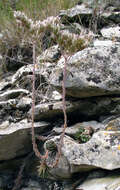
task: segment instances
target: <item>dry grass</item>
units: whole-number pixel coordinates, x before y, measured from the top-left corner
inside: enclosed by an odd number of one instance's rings
[[[79,0],[19,0],[15,2],[17,3],[12,3],[16,0],[7,0],[5,1],[1,1],[0,4],[0,21],[3,20],[9,19],[9,21],[12,17],[12,10],[19,10],[25,12],[27,15],[29,17],[36,20],[42,20],[49,16],[54,16],[58,14],[60,9],[66,9],[70,8],[75,5],[78,1]]]
[[[6,38],[2,39],[2,42],[0,38],[0,52],[2,51],[3,53],[6,48],[6,45],[9,49],[9,46],[12,47],[16,46],[16,44],[20,44],[23,40],[28,38],[30,36],[27,30],[22,31],[16,22],[15,18],[13,16],[13,10],[18,10],[22,11],[30,18],[35,21],[36,20],[41,20],[45,19],[49,16],[54,16],[58,15],[59,11],[62,9],[66,9],[70,8],[75,5],[78,1],[79,0],[17,0],[3,0],[5,1],[0,1],[0,33],[4,31],[5,37]]]

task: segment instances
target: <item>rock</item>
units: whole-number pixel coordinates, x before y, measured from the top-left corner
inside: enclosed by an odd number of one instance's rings
[[[114,132],[115,133],[116,132],[117,134],[117,131],[120,131],[120,118],[118,117],[119,118],[112,119],[109,121],[108,122],[105,126],[105,128],[107,131],[111,131],[113,133]],[[103,122],[105,122],[104,120]]]
[[[33,65],[28,65],[26,66],[21,67],[14,75],[13,75],[11,80],[12,84],[13,87],[22,88],[27,90],[32,91],[32,79],[33,69]],[[41,84],[45,83],[45,79],[42,73],[41,71],[40,73],[40,69],[39,71],[37,67],[35,69],[35,88],[36,90],[39,86],[39,89],[42,88],[43,85],[40,84],[43,83]]]
[[[29,64],[33,62],[32,57],[32,48],[30,47],[25,47],[21,45],[18,46],[17,44],[14,48],[9,48],[7,52],[6,61],[6,69],[9,71],[15,71],[19,69],[21,67],[25,65]]]
[[[62,99],[62,95],[57,91],[53,91],[52,94],[52,100],[56,101],[60,101]]]
[[[74,23],[71,25],[67,25],[61,24],[60,26],[61,36],[63,31],[63,33],[66,32],[64,33],[69,33],[73,35],[74,34],[78,34],[78,35],[89,32],[82,26],[78,23]]]
[[[0,159],[1,161],[6,160],[12,159],[17,157],[22,156],[32,151],[32,146],[31,137],[30,133],[32,124],[27,122],[27,120],[23,120],[18,123],[11,123],[11,124],[7,121],[3,122],[0,126],[0,151],[1,149]],[[43,132],[48,126],[48,123],[42,122],[37,122],[39,123],[34,123],[35,129],[36,131],[36,128],[39,132]]]
[[[95,47],[100,46],[105,47],[109,47],[113,45],[113,41],[109,40],[97,40],[99,39],[93,41],[94,48]]]
[[[78,190],[94,190],[92,189],[97,190],[102,190],[100,189],[105,190],[118,190],[120,187],[120,181],[119,183],[120,179],[120,176],[116,176],[112,175],[113,176],[109,176],[102,178],[97,178],[84,180],[86,181],[84,182],[79,186],[75,189]]]
[[[38,178],[39,179],[33,178],[28,179],[26,180],[25,178],[25,183],[24,187],[25,186],[24,188],[23,186],[21,190],[44,190],[42,189],[47,190],[52,190],[52,189],[56,190],[60,190],[64,189],[62,187],[62,183],[58,181],[46,179],[42,179]]]
[[[12,82],[10,81],[8,81],[4,79],[1,81],[0,82],[0,91],[2,91],[6,89],[7,88],[11,87],[12,86]]]
[[[105,127],[106,126],[101,123],[99,123],[95,121],[88,121],[90,122],[86,122],[78,123],[72,126],[66,128],[65,133],[67,135],[73,138],[79,142],[80,143],[84,143],[88,141],[88,139],[89,141],[95,131],[102,130],[105,128]],[[64,128],[60,128],[57,127],[53,128],[53,130],[54,134],[59,135],[62,133],[63,129]]]
[[[120,20],[120,10],[117,11],[113,9],[112,11],[104,12],[103,13],[101,16],[102,20],[102,25],[104,26],[108,25],[112,23],[115,24],[119,24]]]
[[[86,97],[107,95],[111,95],[120,94],[119,81],[119,74],[120,66],[119,62],[120,54],[120,44],[118,43],[107,47],[103,46],[95,47],[90,47],[76,53],[68,59],[67,66],[67,73],[65,83],[66,91],[66,95],[69,96],[81,98]],[[61,69],[56,67],[50,78],[50,82],[57,90],[61,91],[62,85],[62,76],[63,74]]]
[[[27,75],[29,75],[33,73],[33,65],[31,64],[29,65],[26,66],[26,65],[22,67],[18,70],[17,69],[17,73],[16,71],[15,73],[12,77],[12,79],[11,80],[13,85],[15,83],[22,78]]]
[[[80,3],[84,3],[88,6],[92,7],[96,5],[97,6],[101,6],[101,8],[108,7],[109,6],[113,6],[117,7],[120,6],[120,4],[119,0],[99,0],[96,2],[93,1],[95,0],[81,0],[77,1]]]
[[[20,95],[23,96],[30,94],[29,93],[29,91],[24,89],[12,89],[14,90],[9,90],[0,94],[0,100],[3,101],[9,99],[13,99],[20,96]]]
[[[0,126],[0,135],[8,135],[15,132],[16,131],[22,130],[25,129],[30,129],[32,125],[31,122],[28,122],[27,119],[23,119],[25,120],[22,120],[18,123],[9,123],[9,121],[7,121],[3,122]],[[48,123],[44,122],[35,122],[34,124],[35,126],[33,127],[37,128],[41,127],[40,128],[39,130],[42,132],[47,126],[48,128]]]
[[[42,155],[48,149],[48,158],[46,158],[46,165],[41,163],[35,155],[32,148],[31,132],[32,98],[31,99],[32,92],[33,58],[33,51],[32,46],[27,47],[22,39],[21,43],[11,48],[10,42],[11,38],[10,31],[4,30],[9,36],[7,42],[4,31],[2,37],[0,35],[1,40],[6,42],[5,48],[1,48],[0,57],[1,68],[5,54],[5,63],[7,72],[3,71],[0,83],[0,161],[0,172],[11,172],[10,178],[3,179],[4,174],[0,174],[0,188],[7,189],[12,189],[13,183],[10,188],[6,184],[13,181],[12,174],[15,177],[21,165],[32,152],[32,155],[26,163],[23,173],[22,183],[20,188],[23,190],[52,190],[69,190],[82,189],[86,190],[91,188],[97,190],[102,189],[118,190],[119,186],[119,174],[115,177],[115,170],[120,168],[120,86],[120,79],[119,75],[120,67],[120,35],[119,31],[120,15],[119,0],[99,0],[95,2],[94,0],[84,0],[84,2],[80,1],[76,6],[68,10],[62,10],[59,16],[54,17],[50,17],[43,21],[34,21],[30,19],[22,12],[14,10],[14,14],[18,27],[21,26],[24,32],[26,22],[28,28],[28,32],[32,37],[37,34],[41,34],[41,53],[39,56],[39,49],[36,49],[35,80],[35,108],[34,121],[36,142]],[[62,99],[62,85],[64,65],[67,57],[65,86],[66,88],[66,100],[67,126],[61,147],[61,154],[57,165],[53,168],[49,165],[55,163],[57,153],[64,122]],[[47,139],[44,144],[38,141],[41,133]],[[9,48],[6,55],[4,52],[7,48],[9,43]],[[31,38],[26,36],[25,42]],[[109,170],[112,175],[107,176]],[[96,31],[90,31],[96,28]]]
[[[81,4],[83,5],[77,5],[74,7],[70,9],[66,10],[64,10],[60,11],[60,14],[59,15],[61,19],[61,22],[65,24],[67,23],[68,24],[74,22],[78,22],[82,21],[81,22],[88,25],[90,19],[92,15],[92,9],[85,6],[85,4]]]
[[[20,100],[16,98],[17,99],[10,99],[6,101],[1,101],[0,104],[0,110],[1,108],[0,117],[0,123],[4,123],[2,122],[7,120],[11,122],[17,122],[26,117],[27,117],[27,113],[31,107],[32,102],[31,98],[27,97],[22,97]]]
[[[26,185],[27,187],[22,188],[22,190],[42,190],[43,185],[42,183],[42,188],[40,184],[40,183],[34,180],[30,179],[29,180]]]
[[[35,111],[34,116],[35,121],[39,121],[41,119],[53,119],[55,117],[64,115],[63,114],[63,106],[62,101],[58,101],[58,102],[45,103],[36,105],[35,107]],[[71,102],[67,101],[66,100],[67,113],[69,114],[73,112],[78,106],[78,102],[76,102],[72,104]],[[29,116],[31,117],[32,112],[32,108],[29,112]]]
[[[31,107],[32,103],[32,99],[28,97],[24,97],[20,99],[16,105],[16,109],[17,108],[21,110],[26,110],[27,108],[27,110]]]
[[[60,177],[60,173],[57,171],[61,171],[63,178],[66,177],[70,177],[73,173],[85,171],[89,171],[92,169],[96,168],[100,168],[110,170],[120,168],[119,159],[120,149],[119,145],[120,141],[119,137],[120,133],[118,129],[118,131],[109,131],[105,130],[103,131],[99,131],[93,134],[92,138],[87,142],[83,144],[79,144],[78,142],[67,136],[64,137],[64,140],[61,149],[61,155],[60,160],[67,160],[66,165],[63,166],[60,161],[55,169],[56,170],[52,169],[50,172],[55,175],[55,176]],[[60,139],[59,135],[45,142],[48,144],[52,141],[56,146],[58,146]],[[54,158],[53,157],[48,159],[48,163],[54,160]]]
[[[118,8],[120,5],[120,4],[119,0],[115,1],[112,2],[103,0],[104,1],[97,1],[96,4],[94,0],[92,1],[84,1],[84,3],[79,4],[72,8],[67,10],[62,10],[60,13],[61,22],[64,24],[68,24],[68,25],[72,23],[76,22],[81,24],[81,22],[83,26],[88,27],[93,23],[93,25],[91,28],[95,29],[94,28],[94,24],[98,25],[97,26],[97,29],[101,29],[102,27],[116,23],[117,24],[119,24],[120,20],[120,10],[117,10],[116,12],[116,7]],[[113,10],[107,9],[111,6],[109,5],[113,6]],[[95,21],[94,17],[97,17],[96,23]]]
[[[41,190],[43,189],[39,187],[41,186],[37,187],[32,187],[34,186],[30,187],[26,187],[21,189],[22,190]]]
[[[4,172],[2,173],[1,171],[0,176],[0,188],[1,190],[8,189],[8,190],[12,188],[13,182],[13,176],[12,178],[11,173],[7,172],[6,173]]]
[[[44,62],[42,63],[49,62],[55,62],[60,58],[61,54],[60,49],[58,45],[54,45],[56,46],[53,46],[47,49],[38,57],[37,58],[38,60],[36,61],[40,62]]]
[[[114,26],[116,27],[110,27],[101,29],[101,33],[104,38],[105,38],[114,39],[112,40],[116,39],[116,40],[120,39],[120,27],[118,26]]]
[[[66,128],[65,133],[66,135],[73,136],[78,132],[79,132],[80,129],[84,129],[88,130],[90,126],[91,132],[90,134],[92,134],[94,130],[96,133],[96,131],[105,129],[105,125],[96,121],[88,121],[90,122],[85,122],[77,123],[74,125]],[[56,134],[61,134],[63,129],[62,128],[54,127],[53,130]]]
[[[111,116],[113,117],[117,117],[120,113],[120,98],[114,97],[116,98],[108,97],[97,97],[95,98],[91,98],[79,100],[70,101],[66,101],[68,121],[69,119],[73,124],[80,121],[82,122],[86,120],[91,120],[95,119],[101,122],[102,121],[108,118],[108,120]],[[35,120],[38,121],[42,119],[52,119],[55,117],[62,116],[63,114],[62,105],[62,101],[57,101],[49,103],[45,103],[37,104],[35,107]],[[27,114],[30,119],[31,117],[31,112],[32,114],[31,108],[28,114]],[[97,124],[100,128],[99,123],[93,124],[91,123],[94,127],[96,124],[96,130],[97,128]],[[86,122],[85,126],[87,124]]]

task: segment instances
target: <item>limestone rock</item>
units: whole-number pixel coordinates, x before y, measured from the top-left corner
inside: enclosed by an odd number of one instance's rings
[[[35,108],[34,119],[37,121],[41,119],[53,119],[55,117],[63,115],[63,106],[62,101],[58,101],[58,102],[45,103],[36,105]],[[72,103],[68,101],[66,101],[67,112],[68,114],[72,113],[76,108],[77,110],[78,104],[79,106],[78,102]],[[31,117],[32,112],[32,108],[29,112],[29,116]]]
[[[61,171],[63,178],[68,176],[64,174],[65,170],[70,176],[71,173],[71,175],[76,172],[88,171],[95,168],[100,168],[110,170],[120,168],[120,158],[119,153],[120,155],[120,150],[119,146],[120,142],[119,136],[120,134],[119,130],[117,131],[109,131],[105,130],[103,131],[99,131],[93,134],[92,138],[87,142],[84,144],[79,144],[78,142],[67,136],[65,136],[61,150],[61,159],[60,157],[61,161],[63,158],[67,160],[67,165],[63,167],[60,160],[56,169],[56,172],[58,167],[60,172]],[[45,143],[49,143],[51,141],[57,146],[58,146],[60,138],[61,137],[57,136],[49,140]],[[56,174],[57,178],[59,175],[59,173],[55,173],[54,168],[52,172],[52,173]],[[51,159],[52,160],[54,160],[54,158]],[[49,161],[50,157],[48,160],[49,162],[50,160]]]
[[[37,59],[38,59],[37,62],[39,59],[39,62],[45,62],[43,63],[48,62],[55,62],[56,61],[60,58],[61,54],[60,49],[58,45],[54,45],[56,46],[53,46],[44,51]]]
[[[97,39],[93,41],[94,48],[95,47],[99,47],[100,46],[105,47],[109,47],[113,45],[113,41],[109,40],[99,40]]]
[[[32,151],[32,145],[30,132],[32,124],[27,122],[26,118],[25,120],[23,120],[18,123],[9,123],[9,121],[7,121],[3,122],[0,126],[0,159],[1,161],[6,160],[12,159],[17,157],[22,156]],[[39,132],[41,132],[45,130],[48,126],[48,123],[42,122],[38,122],[34,124],[35,128],[39,130]]]
[[[6,62],[6,69],[8,69],[10,71],[16,71],[21,67],[25,65],[29,64],[33,62],[32,57],[32,48],[30,47],[24,47],[24,44],[23,47],[20,43],[19,45],[17,45],[13,48],[9,48],[7,53]],[[9,34],[9,31],[8,32]]]
[[[103,27],[112,24],[110,23],[114,23],[119,24],[120,20],[120,11],[119,9],[118,11],[120,4],[119,0],[111,1],[102,0],[95,2],[94,0],[92,1],[87,1],[87,0],[82,3],[72,8],[67,10],[63,10],[61,11],[59,16],[61,17],[61,22],[65,24],[74,23],[74,22],[81,23],[85,26],[89,27],[91,23],[91,20],[95,21],[93,17],[93,15],[97,16],[97,22],[93,24],[96,24],[98,28],[102,28]],[[111,6],[112,6],[112,10],[108,8]],[[94,10],[97,10],[95,14]],[[117,11],[116,9],[117,6]]]
[[[116,98],[108,97],[98,97],[94,98],[70,101],[66,101],[67,115],[69,120],[71,117],[71,119],[73,122],[73,123],[82,121],[87,120],[91,120],[96,119],[100,121],[100,122],[106,119],[112,117],[110,116],[117,117],[120,113],[120,98],[114,97]],[[45,103],[37,104],[35,107],[35,120],[38,121],[44,118],[48,119],[52,119],[55,117],[64,115],[63,114],[62,107],[62,101],[53,101],[50,103]],[[29,116],[27,117],[31,117],[32,110],[30,109],[27,115]],[[97,123],[92,124],[97,126],[98,123]],[[3,111],[5,112],[3,106]],[[31,103],[29,106],[30,107]]]
[[[120,181],[119,183],[120,179],[120,176],[116,176],[113,175],[109,176],[102,178],[88,179],[75,189],[76,190],[83,190],[81,189],[88,190],[94,190],[92,189],[97,190],[102,190],[100,189],[105,190],[118,190],[120,187]]]
[[[90,47],[76,53],[68,59],[67,68],[67,73],[65,83],[66,91],[66,95],[69,96],[81,98],[81,97],[85,97],[98,96],[105,95],[120,94],[119,81],[119,75],[120,65],[119,61],[120,55],[120,45],[119,43],[106,47],[102,46]],[[62,71],[58,66],[58,69],[56,65],[56,68],[52,74],[51,73],[51,78],[50,82],[56,89],[61,91],[62,85]]]
[[[80,128],[83,128],[88,129],[90,126],[92,131],[93,128],[94,131],[103,130],[105,128],[104,124],[101,123],[96,121],[88,121],[90,122],[85,122],[77,123],[74,125],[66,128],[65,133],[67,135],[73,136],[74,134],[78,132]],[[62,132],[62,128],[55,127],[54,129],[53,127],[53,131],[57,134],[63,133]]]
[[[61,11],[59,17],[60,15],[62,23],[69,23],[74,21],[79,22],[80,22],[80,19],[83,23],[83,19],[88,24],[90,17],[91,19],[92,13],[92,9],[85,6],[85,4],[81,4],[83,5],[76,5],[76,6],[72,8],[67,10],[63,10]]]
[[[120,39],[120,27],[118,26],[114,27],[110,27],[101,29],[101,33],[104,38],[107,38],[115,40],[115,39],[118,40]]]
[[[13,99],[21,95],[24,96],[24,95],[28,95],[29,93],[29,91],[24,89],[12,89],[14,90],[9,90],[0,94],[0,100],[4,101],[3,100]]]
[[[22,67],[13,75],[11,80],[12,86],[14,86],[18,88],[22,88],[30,91],[31,93],[32,89],[32,78],[33,70],[33,66],[32,64],[30,65],[24,66]],[[35,89],[40,88],[41,83],[45,83],[45,79],[43,74],[36,66],[35,73]]]

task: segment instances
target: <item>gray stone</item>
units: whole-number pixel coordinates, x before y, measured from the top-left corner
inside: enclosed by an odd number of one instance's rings
[[[12,89],[14,90],[9,90],[0,94],[0,100],[2,101],[10,99],[13,99],[21,95],[24,96],[29,94],[29,91],[24,89]]]
[[[30,65],[24,66],[19,69],[12,77],[11,81],[12,85],[13,86],[17,88],[22,88],[27,90],[31,92],[32,90],[32,78],[33,70],[33,66],[32,64]],[[40,69],[39,70],[37,66],[35,69],[35,88],[39,88],[40,90],[40,86],[42,83],[42,86],[44,82],[45,84],[45,78],[43,74]]]
[[[38,58],[37,56],[37,61],[40,62],[44,62],[42,63],[49,62],[55,62],[60,58],[61,54],[60,49],[58,45],[54,45],[56,46],[53,46],[44,51]]]
[[[0,126],[0,152],[1,150],[0,159],[1,161],[6,160],[12,159],[17,157],[22,156],[32,151],[32,145],[30,132],[31,130],[32,123],[28,123],[26,119],[24,120],[23,120],[18,123],[9,123],[9,121],[7,121],[3,122]],[[36,122],[38,123],[34,123],[35,131],[36,129],[40,132],[42,132],[48,127],[48,123],[42,122]]]
[[[116,98],[108,97],[97,97],[95,98],[78,100],[74,101],[66,101],[66,109],[68,117],[68,119],[71,118],[73,122],[75,121],[79,122],[82,120],[83,122],[85,118],[86,119],[90,120],[94,118],[98,120],[102,121],[112,116],[114,117],[120,114],[120,98],[114,97]],[[54,119],[54,117],[63,115],[62,105],[62,101],[57,101],[59,102],[55,102],[38,104],[35,107],[35,120],[38,121],[42,119]],[[28,116],[31,117],[32,110],[30,109]],[[3,110],[2,112],[4,112],[4,107]],[[95,124],[98,125],[98,123]]]
[[[120,40],[120,27],[118,26],[114,26],[116,27],[110,27],[101,29],[101,33],[104,38],[105,38],[114,39],[112,40],[116,39],[118,40],[119,38]]]
[[[85,4],[81,4],[83,5],[77,5],[74,7],[70,9],[66,10],[64,10],[60,11],[59,17],[60,15],[61,19],[61,22],[65,24],[66,23],[68,24],[75,21],[75,22],[79,22],[80,24],[81,20],[83,23],[83,20],[88,23],[92,15],[92,8],[86,7]]]
[[[79,144],[78,142],[67,136],[64,137],[63,143],[61,149],[61,155],[60,160],[65,159],[67,160],[67,164],[63,166],[60,161],[55,169],[56,170],[52,169],[51,171],[55,176],[60,177],[60,173],[56,172],[61,171],[63,178],[66,177],[71,177],[66,174],[72,175],[72,174],[77,172],[88,171],[95,168],[100,168],[110,170],[116,169],[120,168],[120,156],[119,158],[120,152],[120,144],[119,146],[120,140],[120,131],[118,127],[116,125],[117,129],[118,130],[113,129],[111,132],[107,126],[106,125],[107,129],[106,130],[102,130],[97,132],[93,134],[92,138],[87,142],[83,144]],[[46,140],[46,145],[50,143],[51,141],[57,146],[59,145],[60,137],[61,136],[55,136],[55,137],[47,141]],[[48,159],[48,163],[54,160],[55,158],[53,157]],[[58,168],[59,170],[56,169]]]
[[[92,134],[94,130],[95,133],[95,131],[102,130],[105,128],[105,125],[99,122],[95,121],[88,121],[90,122],[85,122],[77,123],[74,125],[66,128],[65,133],[66,135],[73,136],[81,129],[91,130],[90,134],[91,132]],[[61,134],[63,130],[64,129],[56,127],[52,129],[54,130],[53,131],[57,134]]]
[[[85,4],[81,4],[83,5],[77,5],[74,7],[70,9],[66,10],[61,10],[59,16],[61,17],[67,15],[65,16],[71,17],[71,18],[76,16],[77,15],[81,15],[79,14],[83,15],[87,14],[85,15],[91,15],[92,13],[92,9],[86,7]]]
[[[33,63],[32,54],[32,48],[28,46],[28,48],[24,43],[22,44],[23,43],[19,44],[18,46],[18,44],[14,46],[16,47],[12,48],[9,46],[8,45],[8,50],[6,56],[6,61],[5,66],[6,64],[6,69],[10,71],[16,71],[21,67],[25,65],[27,65]],[[9,30],[7,30],[5,31],[8,36],[11,35],[11,31]]]
[[[102,16],[101,14],[102,22],[103,26],[108,25],[112,23],[115,24],[113,23],[118,24],[119,24],[120,20],[120,10],[118,11],[116,11],[112,10],[114,11],[103,12]]]
[[[89,1],[87,0],[82,3],[84,4],[77,5],[74,7],[70,9],[66,10],[62,10],[59,15],[61,18],[62,23],[67,24],[77,22],[87,27],[92,26],[93,30],[95,27],[94,25],[96,25],[96,28],[101,28],[105,26],[110,25],[114,23],[119,24],[120,20],[120,12],[119,8],[120,4],[119,0],[111,1],[101,0],[96,2],[93,0],[94,1]],[[112,5],[112,9],[110,9],[111,7]],[[116,7],[117,9],[118,11],[116,11]],[[91,25],[93,22],[93,26]]]
[[[84,97],[98,96],[105,95],[111,95],[120,94],[119,81],[119,77],[120,65],[119,61],[120,57],[120,44],[118,43],[107,47],[103,46],[90,47],[76,53],[68,59],[67,66],[67,71],[65,83],[66,91],[66,96],[79,97],[77,98]],[[56,66],[55,70],[54,71],[51,75],[50,82],[56,89],[61,91],[62,87],[62,69]]]
[[[0,91],[1,91],[7,88],[11,87],[12,83],[11,81],[6,81],[4,78],[1,82],[0,80]]]
[[[22,78],[22,77],[30,74],[31,73],[32,75],[33,71],[33,65],[31,64],[29,65],[21,67],[16,73],[15,71],[15,73],[12,77],[11,82],[12,80],[12,84],[16,83],[16,82]]]
[[[81,189],[86,190],[94,190],[92,189],[97,190],[102,190],[100,189],[105,190],[119,190],[120,188],[120,176],[116,176],[112,175],[113,176],[108,176],[103,178],[99,178],[95,179],[97,178],[92,179],[88,179],[84,181],[81,185],[76,188],[75,190],[83,190]]]
[[[34,118],[36,121],[42,119],[52,119],[57,116],[63,115],[63,105],[62,101],[58,101],[58,102],[45,103],[36,105],[35,108]],[[72,113],[78,106],[79,105],[78,102],[73,103],[68,101],[66,101],[67,113]],[[32,108],[29,112],[29,116],[31,117],[32,112]]]
[[[20,99],[11,99],[4,101],[0,101],[0,110],[1,108],[0,117],[0,123],[2,123],[7,120],[11,122],[15,122],[15,123],[25,118],[26,116],[27,118],[27,113],[28,111],[31,107],[32,102],[31,98],[30,98],[26,96],[27,97],[23,97]]]
[[[99,40],[97,39],[93,41],[94,48],[95,47],[99,47],[100,46],[104,47],[108,47],[112,46],[113,42],[110,40]]]

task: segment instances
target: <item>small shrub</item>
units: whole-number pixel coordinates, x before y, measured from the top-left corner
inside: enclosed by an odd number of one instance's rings
[[[75,139],[80,143],[85,143],[90,140],[91,137],[93,132],[90,127],[90,129],[85,129],[85,128],[81,126],[78,131],[74,136]]]

